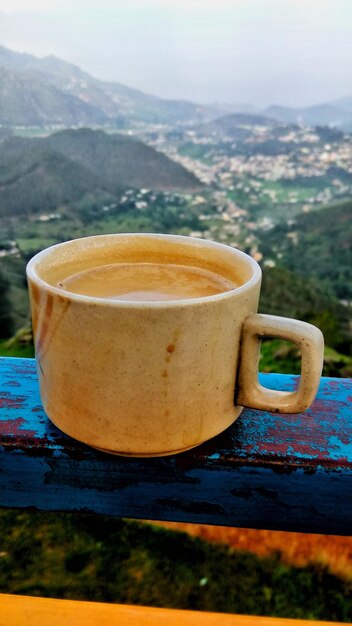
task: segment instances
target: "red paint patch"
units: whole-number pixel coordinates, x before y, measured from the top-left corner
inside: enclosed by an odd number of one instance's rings
[[[326,379],[325,384],[324,395],[330,395],[330,392],[331,393],[341,392],[341,388],[345,385],[343,384],[349,381],[346,380],[346,381],[338,379]],[[348,387],[348,385],[345,386]]]
[[[13,420],[6,420],[0,421],[0,436],[16,436],[35,437],[35,431],[21,428],[26,422],[24,418],[19,417]]]
[[[5,408],[9,408],[13,409],[22,408],[24,402],[26,398],[24,396],[12,397],[8,397],[6,393],[5,395],[0,397],[0,409]]]
[[[167,349],[168,354],[169,353],[173,353],[175,349],[175,344],[169,344],[166,349]]]
[[[350,446],[352,442],[350,415],[348,411],[344,415],[344,410],[348,405],[344,402],[337,403],[334,399],[325,397],[316,400],[308,411],[302,414],[285,416],[286,415],[271,415],[268,424],[263,423],[259,433],[257,424],[251,433],[251,443],[245,442],[242,448],[249,456],[254,457],[260,462],[261,458],[267,462],[275,457],[275,461],[281,465],[297,463],[298,465],[306,463],[314,465],[322,464],[325,468],[328,464],[332,466],[346,465],[346,451],[340,446]]]

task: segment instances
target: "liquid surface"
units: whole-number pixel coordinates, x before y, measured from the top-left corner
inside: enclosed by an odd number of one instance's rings
[[[80,272],[72,275],[58,283],[58,287],[73,293],[95,297],[126,301],[154,301],[177,300],[199,298],[214,295],[234,289],[236,285],[225,278],[210,271],[196,267],[171,264],[133,263],[118,263],[98,267]]]

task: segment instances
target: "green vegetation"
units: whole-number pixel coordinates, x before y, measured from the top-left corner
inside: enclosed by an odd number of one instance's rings
[[[275,181],[258,180],[254,177],[234,177],[234,189],[227,192],[229,197],[239,206],[246,208],[253,220],[258,220],[263,217],[269,218],[276,224],[286,222],[302,212],[302,206],[308,203],[322,191],[329,187],[330,181],[324,177],[315,177],[313,181],[312,179],[301,181],[299,178],[294,180],[282,179]],[[318,203],[315,209],[321,209]],[[261,233],[258,230],[258,236],[261,237]]]
[[[9,282],[4,275],[0,271],[0,292],[1,296],[0,305],[0,337],[9,337],[12,333],[14,329],[13,326],[12,308],[10,298],[10,286]]]
[[[0,340],[0,356],[9,357],[32,358],[34,357],[34,350],[32,329],[28,326],[19,330],[14,336],[9,339],[4,340]]]
[[[205,162],[203,163],[211,164],[212,162],[211,154],[212,148],[212,144],[197,144],[189,142],[182,144],[178,151],[181,156],[186,156],[198,160]]]
[[[21,253],[25,256],[29,255],[33,255],[39,251],[44,249],[58,242],[54,239],[47,239],[37,237],[39,238],[26,238],[16,239],[16,243]]]
[[[331,347],[346,354],[350,354],[352,345],[351,330],[351,308],[340,303],[335,297],[328,293],[315,277],[302,277],[282,267],[264,268],[262,287],[259,311],[279,315],[300,319],[315,324],[322,330],[327,344]]]
[[[193,231],[202,232],[209,227],[211,238],[231,243],[231,231],[227,234],[226,225],[209,196],[206,204],[192,205],[192,196],[148,191],[143,192],[131,190],[114,198],[114,202],[104,203],[106,197],[88,193],[79,200],[59,209],[58,217],[46,221],[10,219],[4,222],[8,240],[4,239],[1,245],[5,246],[16,233],[15,241],[19,251],[17,254],[10,254],[0,259],[1,274],[7,285],[7,295],[0,306],[9,318],[9,307],[5,301],[11,301],[10,326],[3,333],[4,339],[28,323],[29,315],[26,291],[25,268],[26,261],[35,253],[53,243],[76,237],[115,232],[169,232],[187,234]],[[260,311],[302,319],[317,325],[323,332],[327,346],[335,351],[335,358],[326,362],[324,373],[328,375],[346,375],[351,365],[343,359],[351,353],[351,308],[341,303],[324,282],[314,275],[314,268],[320,257],[312,265],[312,275],[300,275],[284,267],[277,266],[272,268],[264,267]],[[344,218],[350,207],[348,203],[335,208],[333,214],[338,218],[331,224],[337,242],[345,241],[348,236]],[[298,365],[297,359],[292,359],[292,354],[286,353],[286,359],[274,359],[277,372],[296,372]],[[350,271],[346,265],[348,258],[346,254],[336,254],[333,261],[324,255],[330,271]],[[285,264],[285,253],[279,261],[275,255],[275,246],[269,249],[266,239],[272,237],[274,232],[282,230],[281,226],[264,234],[262,245],[266,258],[270,259],[269,250],[277,262]],[[309,217],[322,231],[326,215],[332,216],[331,209],[302,216],[302,221]],[[246,235],[245,223],[237,220],[238,235],[244,242]],[[326,234],[321,237],[318,232],[316,239],[317,247],[326,235],[329,246],[334,244]],[[287,246],[282,251],[290,250],[291,238],[281,237]],[[200,214],[205,211],[209,216],[206,221],[200,219]],[[310,253],[303,248],[301,256]],[[310,267],[309,258],[305,267]],[[295,262],[304,263],[300,258]],[[315,230],[310,229],[310,237]],[[343,219],[339,220],[340,210]]]
[[[352,297],[352,222],[351,218],[352,206],[352,199],[348,201],[295,217],[294,224],[280,223],[271,230],[261,234],[261,250],[265,258],[275,259],[279,264],[289,269],[305,279],[315,279],[326,293],[334,294],[339,299],[351,301]]]
[[[352,351],[351,322],[351,310],[325,291],[316,279],[303,278],[284,268],[275,267],[273,268],[264,268],[262,287],[259,311],[304,320],[317,326],[322,330],[326,344],[323,371],[323,376],[340,377],[352,377]],[[300,374],[300,353],[296,346],[290,343],[275,339],[262,342],[260,367],[261,371]]]
[[[295,345],[289,342],[276,339],[271,340],[264,340],[261,345],[260,368],[261,372],[289,374],[300,374],[301,363],[300,358],[300,351]],[[325,346],[324,355],[324,359],[322,375],[329,377],[335,377],[352,378],[352,357],[339,353],[331,348]]]
[[[352,619],[352,585],[333,576],[324,568],[316,566],[297,568],[281,564],[278,557],[261,559],[249,553],[235,552],[228,548],[205,543],[198,539],[141,523],[94,516],[51,513],[17,512],[9,510],[0,512],[0,592],[62,598],[68,598],[213,611],[267,615],[305,619],[347,621]]]
[[[10,255],[0,259],[0,271],[3,278],[7,285],[4,297],[0,299],[0,311],[5,311],[5,317],[8,310],[6,302],[10,301],[11,315],[10,325],[5,333],[4,326],[0,335],[0,339],[4,338],[8,338],[19,329],[28,324],[29,320],[29,307],[27,291],[27,285],[25,272],[26,260],[22,255]]]

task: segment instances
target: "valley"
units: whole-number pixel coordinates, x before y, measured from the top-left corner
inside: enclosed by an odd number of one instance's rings
[[[278,174],[283,156],[241,156],[243,169],[237,165],[231,170],[232,157],[224,154],[224,136],[212,139],[211,155],[201,161],[197,152],[201,137],[208,142],[203,130],[194,131],[192,143],[188,131],[179,132],[176,141],[170,129],[154,131],[148,125],[133,136],[87,129],[60,131],[43,138],[4,138],[0,146],[0,274],[4,283],[3,314],[3,346],[8,336],[29,325],[29,315],[24,274],[26,262],[38,251],[55,243],[77,237],[116,232],[166,232],[216,240],[243,249],[261,264],[264,274],[260,311],[301,318],[318,325],[324,333],[328,345],[324,372],[329,375],[349,375],[351,368],[351,250],[351,210],[352,147],[350,136],[338,133],[331,142],[329,151],[335,156],[335,178],[331,179],[331,167],[316,164],[319,138],[313,142],[312,155],[297,141],[300,136],[306,140],[309,130],[297,130],[294,166],[285,163],[292,177],[282,178]],[[262,350],[262,369],[299,372],[299,356],[294,349],[281,349],[281,343],[264,343]],[[245,138],[232,143],[232,150],[245,151],[248,144],[256,145],[256,138],[264,136],[264,128],[246,124]],[[266,128],[265,133],[283,133],[294,132],[275,124]],[[267,158],[271,161],[266,170],[254,168]],[[309,163],[309,170],[302,176],[303,163]],[[191,144],[195,151],[197,158],[189,156]]]

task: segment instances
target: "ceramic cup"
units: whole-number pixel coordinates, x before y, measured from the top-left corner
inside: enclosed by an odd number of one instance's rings
[[[93,447],[112,453],[129,456],[160,456],[174,454],[196,446],[222,432],[240,415],[243,406],[287,413],[303,412],[312,402],[318,387],[323,361],[323,340],[321,332],[315,326],[296,320],[257,313],[262,271],[251,257],[232,247],[209,241],[182,236],[149,234],[118,234],[87,237],[52,246],[32,258],[27,269],[41,398],[47,415],[63,432]],[[120,301],[65,292],[56,285],[66,277],[83,270],[117,262],[143,262],[180,264],[205,268],[239,284],[238,288],[211,296],[184,300],[144,302]],[[292,392],[271,391],[258,383],[258,364],[261,338],[267,336],[290,340],[300,348],[302,363],[298,389]]]

